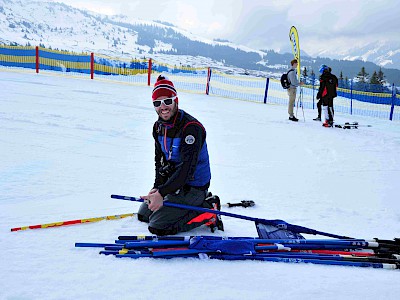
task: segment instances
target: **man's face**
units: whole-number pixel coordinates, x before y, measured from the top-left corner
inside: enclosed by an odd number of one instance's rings
[[[175,97],[160,96],[155,100],[152,103],[160,106],[155,106],[155,109],[157,113],[162,120],[166,121],[170,120],[172,116],[176,113],[177,109],[177,105],[175,101]]]

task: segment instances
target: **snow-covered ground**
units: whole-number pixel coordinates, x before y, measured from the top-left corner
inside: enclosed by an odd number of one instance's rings
[[[137,221],[136,217],[66,227],[10,232],[12,227],[135,212],[140,204],[110,198],[111,193],[138,196],[147,193],[153,182],[153,142],[151,131],[156,116],[150,100],[151,88],[40,74],[0,71],[0,240],[1,246],[0,279],[0,299],[319,299],[397,299],[400,292],[399,272],[379,269],[242,261],[216,261],[189,259],[156,260],[148,259],[131,260],[99,255],[96,248],[74,248],[74,242],[97,242],[112,243],[120,235],[148,234],[146,225]],[[305,122],[293,123],[287,120],[287,107],[244,102],[203,95],[179,93],[180,107],[197,117],[206,128],[213,177],[210,190],[221,197],[223,203],[252,199],[257,203],[253,208],[230,208],[230,212],[268,219],[280,218],[288,222],[327,232],[362,238],[400,238],[400,123],[338,114],[336,122],[355,121],[373,126],[350,130],[324,128],[312,119],[316,111],[305,111]],[[257,236],[253,222],[223,217],[226,231],[214,234],[233,236]],[[211,234],[206,228],[197,228],[190,235]]]

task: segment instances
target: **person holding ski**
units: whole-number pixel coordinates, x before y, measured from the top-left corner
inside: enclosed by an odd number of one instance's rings
[[[158,235],[170,235],[190,230],[203,224],[210,226],[213,232],[214,227],[222,228],[222,223],[217,215],[209,213],[200,213],[193,211],[163,206],[164,201],[181,204],[216,209],[220,209],[219,198],[215,196],[206,198],[211,178],[210,166],[206,140],[206,131],[203,125],[196,119],[184,111],[178,108],[178,95],[173,83],[165,75],[159,75],[152,92],[153,105],[159,119],[153,125],[153,137],[155,141],[155,179],[153,187],[147,195],[140,197],[146,201],[140,207],[138,213],[138,220],[149,223],[148,229],[152,233]]]
[[[319,89],[317,95],[317,99],[321,99],[324,111],[325,121],[323,124],[324,127],[332,127],[333,125],[334,118],[333,100],[337,95],[338,80],[336,76],[331,73],[331,68],[323,64],[318,71],[321,73],[320,80],[320,84]]]
[[[299,85],[303,85],[303,83],[298,81],[297,76],[297,69],[298,63],[297,59],[293,59],[291,62],[291,67],[288,71],[287,74],[289,82],[290,82],[290,87],[286,90],[288,90],[289,99],[288,108],[289,120],[296,122],[299,120],[294,116],[293,110],[297,93],[297,88]]]

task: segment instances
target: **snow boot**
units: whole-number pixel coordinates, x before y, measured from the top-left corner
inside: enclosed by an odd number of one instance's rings
[[[211,195],[213,194],[209,191],[205,200],[206,205],[209,206],[210,209],[215,210],[221,210],[221,206],[220,199],[217,195]],[[224,231],[224,228],[222,220],[220,215],[216,214],[213,214],[212,217],[209,222],[205,223],[206,225],[210,227],[211,231],[212,232],[214,232],[216,228],[217,229],[223,231]]]
[[[321,125],[324,127],[333,127],[333,122],[331,121],[325,120],[325,122]]]

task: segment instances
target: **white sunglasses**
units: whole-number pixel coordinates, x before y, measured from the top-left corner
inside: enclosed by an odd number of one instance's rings
[[[160,107],[162,103],[167,106],[168,106],[172,105],[174,101],[177,97],[175,96],[176,97],[167,98],[160,100],[154,100],[153,103],[154,107]]]

